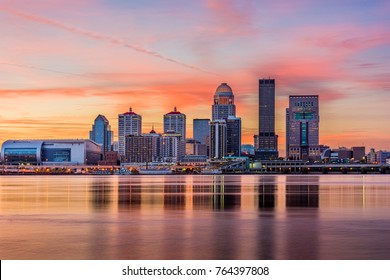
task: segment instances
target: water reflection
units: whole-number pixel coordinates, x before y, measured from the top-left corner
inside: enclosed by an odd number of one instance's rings
[[[319,208],[319,176],[310,176],[306,177],[304,182],[301,177],[289,176],[286,179],[286,208],[293,207],[306,207]]]
[[[173,179],[169,177],[163,177],[162,181],[163,185],[163,193],[164,199],[163,197],[164,209],[170,210],[168,209],[183,210],[184,210],[186,205],[186,186],[183,179],[186,177],[172,177],[175,179],[171,180]]]
[[[268,177],[263,177],[258,187],[258,205],[259,209],[269,210],[273,210],[274,207],[275,209],[275,197],[276,179],[273,175]]]
[[[110,206],[113,202],[112,198],[112,194],[114,189],[114,186],[108,181],[102,181],[94,177],[91,181],[89,189],[91,200],[90,198],[91,205],[93,209],[102,209],[109,208]]]
[[[139,184],[135,184],[130,182],[119,182],[118,185],[118,209],[123,211],[127,210],[136,209],[140,209],[142,201],[142,195],[141,187]]]
[[[387,240],[390,233],[390,176],[356,176],[352,175],[336,176],[328,175],[314,176],[215,176],[18,176],[0,176],[0,259],[236,259],[390,259],[390,245]]]

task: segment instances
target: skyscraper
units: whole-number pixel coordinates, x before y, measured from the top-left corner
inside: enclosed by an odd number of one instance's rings
[[[125,144],[126,140],[125,137],[129,135],[133,135],[136,136],[141,135],[142,129],[142,116],[137,114],[133,112],[131,107],[130,106],[129,112],[127,112],[118,115],[118,134],[119,154],[123,157],[125,157]]]
[[[231,87],[226,83],[222,83],[222,84],[218,86],[215,92],[214,97],[214,103],[212,106],[212,121],[216,120],[227,119],[228,116],[236,116],[236,108],[234,104],[234,96]]]
[[[240,156],[241,154],[241,118],[238,118],[233,116],[229,116],[226,120],[226,154],[232,156]]]
[[[303,95],[301,96],[289,96],[289,108],[286,109],[286,153],[288,158],[297,159],[312,159],[316,157],[321,153],[319,143],[319,106],[318,95]]]
[[[275,133],[275,79],[260,79],[259,82],[259,133],[255,137],[255,143],[256,155],[258,158],[265,159],[278,158],[278,137]]]
[[[173,132],[180,134],[182,138],[181,140],[185,142],[186,138],[186,115],[181,113],[180,113],[175,106],[173,111],[164,115],[164,133]]]
[[[111,150],[111,146],[113,142],[113,131],[111,131],[111,126],[110,128],[109,122],[105,116],[99,114],[96,118],[93,125],[92,124],[92,129],[90,132],[90,140],[94,141],[102,146],[102,152],[104,158],[105,153]]]
[[[235,156],[240,156],[241,150],[241,119],[236,117],[236,108],[234,102],[234,97],[233,92],[230,86],[226,83],[223,83],[217,87],[214,96],[214,103],[212,106],[212,122],[210,122],[210,126],[212,123],[215,127],[218,124],[218,128],[222,129],[222,122],[215,122],[223,120],[226,131],[226,133],[218,133],[218,134],[214,131],[213,137],[223,137],[225,142],[222,149],[218,153],[214,150],[217,146],[215,144],[221,142],[215,139],[211,140],[212,135],[212,129],[215,131],[216,127],[210,128],[210,153],[211,158],[215,157],[216,153],[220,159],[221,158],[226,155]],[[221,151],[225,153],[221,156]],[[219,145],[218,148],[222,148]]]
[[[210,158],[213,159],[219,159],[223,158],[226,154],[226,146],[227,142],[226,135],[227,135],[226,122],[225,120],[215,120],[210,122]]]
[[[194,119],[193,122],[193,136],[194,140],[198,141],[203,144],[207,144],[207,140],[209,136],[209,123],[210,119]]]

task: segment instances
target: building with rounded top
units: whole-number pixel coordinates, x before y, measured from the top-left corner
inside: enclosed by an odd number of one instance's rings
[[[226,83],[221,83],[217,88],[214,95],[214,103],[212,106],[212,120],[226,119],[230,116],[235,116],[236,114],[236,109],[234,103],[234,97],[233,92],[230,86]]]
[[[214,95],[214,103],[212,106],[212,120],[210,123],[210,154],[211,158],[221,158],[227,155],[236,156],[240,156],[241,152],[241,119],[236,117],[236,108],[234,102],[234,97],[232,89],[227,83],[221,83],[217,88]]]

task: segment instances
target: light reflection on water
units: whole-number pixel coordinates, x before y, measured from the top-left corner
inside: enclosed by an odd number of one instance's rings
[[[0,176],[0,259],[7,259],[390,259],[390,246],[388,239],[390,232],[390,175],[355,175],[263,176],[257,175],[171,176]]]

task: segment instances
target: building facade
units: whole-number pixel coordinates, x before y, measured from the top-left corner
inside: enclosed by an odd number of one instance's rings
[[[133,112],[131,107],[130,106],[129,112],[126,112],[118,115],[118,151],[121,157],[125,157],[125,148],[126,140],[125,136],[132,135],[136,136],[141,135],[142,131],[142,116],[137,114]]]
[[[102,157],[102,150],[100,145],[93,141],[89,140],[8,140],[3,143],[1,153],[1,159],[4,164],[36,164],[83,165],[96,165]]]
[[[116,151],[107,151],[104,156],[104,160],[98,162],[100,163],[97,164],[102,165],[113,166],[120,165],[120,156],[118,152]]]
[[[126,140],[125,157],[123,160],[125,162],[142,163],[155,162],[162,162],[162,135],[157,133],[153,129],[147,134],[142,134],[137,136],[133,135],[126,136]]]
[[[209,138],[209,125],[210,119],[194,119],[193,122],[193,139],[201,143],[202,144],[208,144]]]
[[[174,110],[164,115],[164,121],[163,119],[164,127],[164,133],[167,133],[172,132],[180,134],[183,141],[185,141],[186,137],[186,115],[178,111],[176,107],[174,107]]]
[[[233,92],[230,86],[226,83],[222,83],[222,84],[218,86],[215,92],[214,97],[214,103],[212,106],[212,118],[213,122],[215,120],[226,119],[230,116],[236,116],[236,107],[234,103],[234,97]]]
[[[210,158],[222,158],[227,155],[232,156],[240,156],[241,152],[241,119],[236,117],[236,107],[234,103],[234,95],[230,86],[226,83],[221,83],[217,88],[214,95],[214,103],[212,106],[212,120],[210,123],[210,131],[209,135],[210,143]],[[220,137],[220,140],[214,137]]]
[[[390,153],[389,151],[385,151],[381,150],[376,152],[376,161],[378,164],[382,164],[382,165],[386,164],[388,159],[390,159]]]
[[[351,150],[352,148],[353,157],[355,161],[364,162],[366,162],[366,153],[365,148],[364,146],[360,146],[358,147],[352,147]]]
[[[113,136],[113,131],[111,131],[111,126],[110,128],[109,122],[105,116],[99,114],[96,118],[93,125],[92,124],[92,129],[90,132],[90,137],[89,139],[101,145],[102,147],[102,152],[104,156],[106,152],[107,152],[112,150]]]
[[[185,155],[186,145],[185,141],[182,140],[182,135],[179,133],[169,132],[163,134],[161,140],[161,158],[163,162],[177,162],[181,161],[182,157]]]
[[[154,150],[156,138],[152,136],[147,136],[141,135],[137,136],[133,135],[127,135],[126,138],[125,159],[124,160],[125,162],[136,163],[144,163],[153,162],[154,158],[155,150]]]
[[[210,158],[213,159],[219,159],[223,158],[226,154],[227,136],[227,132],[226,121],[224,120],[215,120],[210,122]]]
[[[346,163],[350,161],[353,157],[353,153],[352,149],[349,149],[345,147],[340,147],[336,149],[332,149],[332,154],[338,155],[337,156],[337,162]]]
[[[295,95],[293,96],[289,96],[289,108],[286,109],[286,152],[287,158],[308,160],[310,159],[319,158],[321,154],[321,150],[319,144],[319,106],[318,95],[305,95],[299,96]]]
[[[258,135],[255,135],[255,148],[257,152],[261,159],[278,159],[278,137],[275,133],[275,79],[259,79],[259,105],[258,109],[259,117],[258,122],[259,128]]]
[[[241,118],[233,117],[234,116],[229,116],[226,120],[226,155],[231,156],[240,156],[241,154]]]
[[[185,154],[188,155],[198,155],[207,156],[207,148],[206,144],[202,144],[202,143],[194,139],[187,139],[186,142],[186,150]]]

